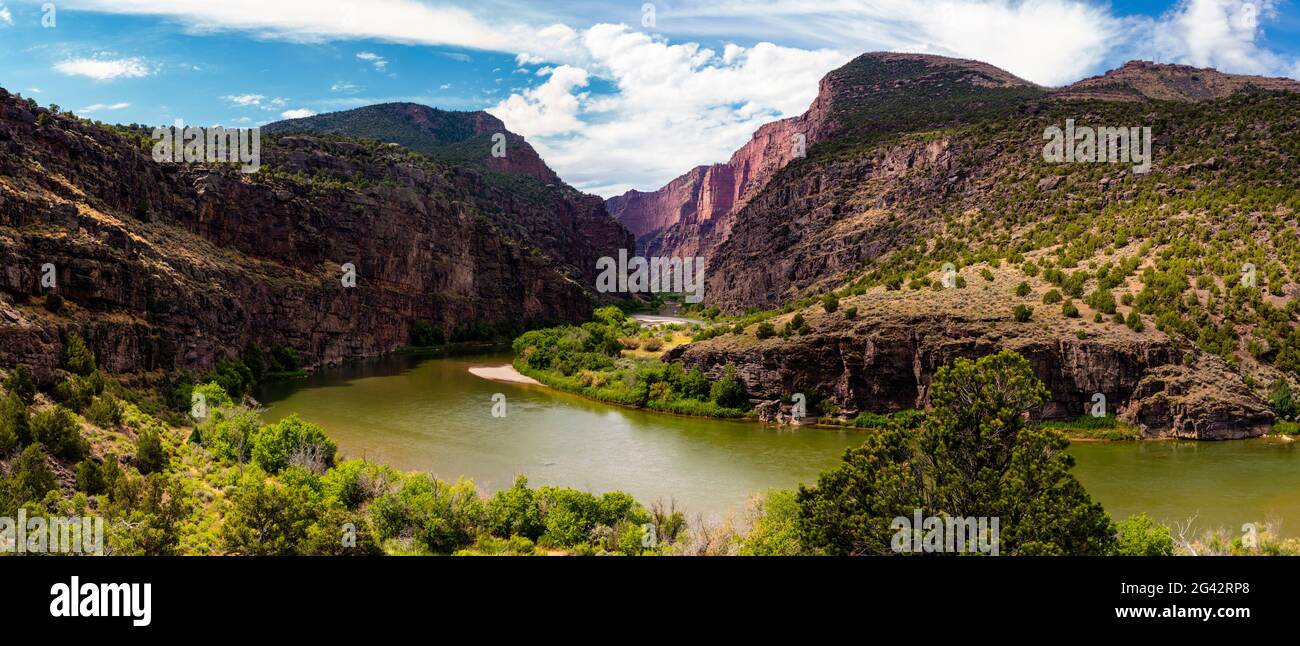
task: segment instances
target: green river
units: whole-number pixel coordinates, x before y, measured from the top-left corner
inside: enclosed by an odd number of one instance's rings
[[[269,422],[293,413],[324,427],[346,457],[387,463],[404,470],[423,470],[445,479],[470,478],[485,492],[510,486],[517,474],[527,474],[531,484],[561,485],[597,492],[622,489],[644,502],[673,501],[693,519],[697,513],[713,519],[740,508],[756,492],[814,482],[819,472],[835,465],[844,449],[861,443],[866,432],[820,428],[780,429],[753,423],[679,417],[606,405],[539,386],[496,383],[468,374],[468,367],[508,364],[505,354],[444,358],[397,355],[323,370],[304,380],[271,384],[260,393]],[[1284,535],[1300,536],[1300,448],[1293,442],[1267,439],[1226,442],[1075,442],[1070,449],[1079,462],[1074,473],[1116,519],[1143,511],[1166,523],[1185,522],[1194,515],[1196,528],[1239,528],[1245,522],[1275,522]],[[505,395],[505,417],[493,417],[493,395]]]

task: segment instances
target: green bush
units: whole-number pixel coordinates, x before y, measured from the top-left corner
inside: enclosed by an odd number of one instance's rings
[[[303,421],[295,413],[275,423],[262,427],[253,438],[252,460],[266,472],[274,474],[293,464],[322,470],[333,465],[337,447],[319,426]]]
[[[92,459],[86,459],[77,464],[75,472],[77,489],[89,495],[98,495],[106,492],[107,487],[102,470],[98,462]]]
[[[1021,282],[1015,287],[1014,291],[1015,295],[1022,298],[1027,296],[1031,293],[1031,288],[1027,282]]]
[[[74,332],[69,334],[63,353],[63,363],[65,368],[76,375],[87,376],[96,370],[96,359],[80,335]]]
[[[122,421],[123,411],[121,403],[112,394],[103,394],[93,400],[86,412],[86,417],[92,422],[101,428],[110,429],[115,427]]]
[[[727,408],[743,408],[747,403],[746,395],[743,383],[737,375],[737,371],[734,365],[728,363],[724,368],[723,376],[711,385],[710,398],[714,403]]]
[[[1163,525],[1155,522],[1145,514],[1139,514],[1117,523],[1117,537],[1116,554],[1120,556],[1172,556],[1174,552],[1174,542],[1170,529]]]
[[[1043,295],[1042,302],[1045,304],[1053,304],[1062,302],[1063,298],[1062,294],[1056,289],[1051,289]]]
[[[34,401],[37,388],[31,373],[26,365],[20,364],[8,372],[3,383],[5,389],[19,397],[25,403],[29,405]]]
[[[27,445],[32,441],[29,425],[28,407],[16,393],[11,391],[0,397],[0,460]]]
[[[769,321],[763,321],[758,324],[756,331],[756,337],[761,340],[769,338],[776,334],[774,327]]]
[[[411,345],[418,347],[431,347],[441,345],[445,343],[445,336],[442,330],[434,327],[429,321],[417,320],[411,325],[410,338]]]
[[[833,293],[826,293],[821,300],[825,312],[832,313],[836,311],[839,307],[839,298]]]
[[[1013,312],[1013,317],[1016,322],[1027,322],[1032,318],[1033,312],[1033,307],[1021,304],[1014,307]]]
[[[529,488],[527,478],[521,474],[510,489],[499,491],[488,501],[486,510],[488,530],[498,536],[505,537],[519,536],[525,537],[534,542],[540,538],[546,529],[542,521],[542,515],[535,492]]]
[[[844,309],[844,315],[846,320],[856,320],[858,313],[858,308],[855,306]]]
[[[750,510],[750,529],[740,538],[738,552],[739,556],[799,556],[802,552],[798,527],[799,507],[796,492],[791,490],[772,490],[752,502]]]
[[[1077,306],[1073,302],[1072,300],[1066,300],[1062,305],[1062,314],[1068,318],[1076,318],[1080,317],[1080,312]]]
[[[161,442],[160,434],[155,429],[146,429],[140,433],[136,444],[135,465],[142,475],[160,472],[165,469],[167,462],[167,456]]]
[[[30,426],[33,439],[42,444],[51,455],[66,461],[75,462],[84,458],[89,450],[88,444],[82,436],[77,421],[71,412],[62,406],[56,407],[39,412],[32,416]]]

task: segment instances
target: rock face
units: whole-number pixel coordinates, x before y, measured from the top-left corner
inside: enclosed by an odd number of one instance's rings
[[[112,371],[201,370],[249,345],[296,348],[308,366],[385,352],[406,344],[414,321],[428,321],[447,334],[493,325],[501,329],[585,319],[590,312],[596,258],[632,248],[633,237],[605,213],[601,199],[534,179],[500,181],[494,173],[417,156],[395,146],[302,135],[262,138],[262,172],[247,176],[231,166],[160,164],[149,158],[147,134],[102,128],[70,117],[52,115],[0,90],[0,287],[0,364],[26,363],[47,379],[59,362],[63,342],[72,330],[85,337],[105,368]],[[58,314],[41,307],[52,290],[67,303]],[[57,288],[43,289],[40,279],[47,263],[57,272]],[[355,288],[344,280],[354,270]]]
[[[1161,334],[1133,335],[1122,327],[1084,340],[1065,333],[1066,321],[1050,321],[1041,327],[978,317],[974,312],[954,314],[925,313],[920,302],[901,302],[910,297],[871,294],[842,301],[870,313],[861,320],[848,321],[838,316],[803,313],[813,328],[810,334],[763,340],[725,336],[672,349],[667,358],[700,368],[713,378],[720,377],[725,364],[734,364],[751,397],[763,400],[787,400],[795,393],[803,393],[809,402],[828,402],[848,417],[861,412],[890,413],[928,405],[930,384],[937,369],[960,357],[973,359],[1010,348],[1024,355],[1052,395],[1040,414],[1043,419],[1073,419],[1089,413],[1098,393],[1104,396],[1108,412],[1141,428],[1145,436],[1191,439],[1232,439],[1258,436],[1266,432],[1274,419],[1266,407],[1221,360]]]
[[[922,91],[935,84],[967,84],[983,88],[1030,89],[1033,85],[1004,71],[982,63],[928,55],[888,53],[868,53],[821,79],[817,97],[804,114],[766,124],[757,130],[751,140],[733,154],[727,163],[696,167],[654,192],[631,191],[607,200],[608,211],[637,237],[638,252],[647,256],[709,256],[715,246],[728,238],[737,212],[744,208],[784,166],[806,155],[807,149],[836,137],[889,125],[856,118],[865,103],[897,101],[903,93]]]

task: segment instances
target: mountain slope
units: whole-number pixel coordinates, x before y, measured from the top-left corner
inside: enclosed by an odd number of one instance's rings
[[[745,332],[696,343],[677,354],[717,375],[726,362],[740,366],[752,395],[777,399],[795,390],[817,392],[840,411],[886,411],[924,405],[933,369],[956,356],[975,356],[1007,346],[1025,351],[1054,395],[1051,417],[1074,417],[1086,411],[1092,395],[1102,392],[1114,412],[1153,435],[1211,439],[1259,435],[1273,419],[1266,402],[1270,385],[1282,378],[1295,382],[1300,360],[1296,315],[1300,307],[1300,193],[1294,180],[1300,165],[1300,93],[1282,90],[1297,84],[1195,72],[1206,84],[1188,88],[1189,70],[1145,64],[1127,66],[1120,76],[1136,91],[1116,100],[1074,87],[1026,96],[1020,106],[966,120],[910,119],[916,127],[874,137],[838,137],[811,149],[808,158],[782,168],[734,217],[729,234],[710,249],[705,302],[729,312],[782,308],[748,317]],[[1131,164],[1045,162],[1044,131],[1071,119],[1083,126],[1150,127],[1154,134],[1152,171],[1134,174]],[[806,334],[758,340],[754,322],[767,317],[780,329],[798,310],[810,324]],[[812,298],[833,290],[840,296],[839,311],[857,307],[858,319],[824,313]]]
[[[447,336],[477,336],[487,328],[509,333],[525,326],[589,316],[595,259],[632,246],[631,236],[605,213],[601,199],[527,177],[510,179],[474,168],[441,162],[397,146],[333,136],[300,135],[262,138],[262,170],[249,176],[226,164],[160,164],[152,161],[147,131],[96,125],[69,115],[55,115],[0,89],[0,255],[0,364],[29,363],[41,378],[49,378],[58,365],[63,342],[73,330],[85,337],[105,368],[113,371],[202,370],[250,345],[293,348],[311,365],[385,352],[408,343],[414,322],[427,321]],[[54,291],[41,287],[42,267],[54,265],[59,283]],[[356,270],[355,288],[343,284],[345,264]],[[63,298],[62,308],[51,308],[53,291]]]
[[[558,177],[523,138],[507,130],[503,122],[494,116],[482,111],[468,112],[445,111],[413,103],[389,103],[271,123],[262,129],[267,134],[293,134],[343,135],[399,144],[404,147],[450,163],[477,166],[501,173],[531,177],[549,183],[558,183]],[[498,133],[505,137],[504,156],[492,156],[493,138]]]
[[[937,127],[950,122],[1001,112],[1042,91],[1037,86],[987,64],[928,55],[885,53],[865,54],[827,75],[820,83],[818,96],[804,114],[766,124],[727,163],[697,167],[653,193],[634,191],[607,200],[608,210],[637,236],[639,249],[646,255],[684,256],[705,255],[729,235],[734,216],[784,167],[801,156],[796,153],[796,141],[806,150],[820,145],[822,150],[922,127]]]

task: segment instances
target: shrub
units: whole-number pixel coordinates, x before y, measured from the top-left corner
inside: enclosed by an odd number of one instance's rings
[[[721,406],[729,408],[741,408],[747,404],[743,382],[739,379],[735,366],[728,363],[724,368],[724,372],[722,378],[712,384],[710,392],[710,399]]]
[[[761,340],[769,338],[775,335],[776,331],[771,323],[767,321],[759,323],[756,330],[756,337]]]
[[[839,308],[839,298],[833,293],[827,293],[821,300],[824,310],[828,313],[833,313]]]
[[[1068,318],[1076,318],[1080,317],[1080,312],[1075,304],[1070,300],[1066,300],[1062,306],[1062,314]]]
[[[992,272],[987,268],[981,268],[979,273],[982,278],[987,282],[991,282],[994,280],[994,276]]]
[[[1027,282],[1021,282],[1015,287],[1014,291],[1015,295],[1022,298],[1027,296],[1031,293],[1031,288]]]
[[[151,429],[143,430],[137,439],[135,465],[141,474],[147,474],[160,472],[166,467],[167,459],[158,431]]]
[[[99,463],[92,459],[87,459],[78,463],[75,473],[77,489],[91,495],[104,494],[107,488],[102,469]]]
[[[1125,323],[1132,331],[1140,333],[1144,330],[1144,325],[1140,316],[1136,311],[1130,311]]]
[[[3,384],[6,390],[16,395],[25,403],[29,405],[35,400],[36,388],[31,372],[25,364],[19,364],[9,371],[4,380]]]
[[[122,420],[123,411],[121,403],[112,394],[103,394],[93,400],[86,412],[86,417],[99,427],[109,429],[117,426]]]
[[[96,370],[96,361],[94,355],[87,346],[79,334],[70,333],[63,352],[63,362],[65,368],[76,375],[87,376]]]
[[[413,346],[420,347],[429,347],[441,345],[445,342],[445,337],[443,331],[434,327],[429,321],[417,320],[412,324],[410,334],[410,341]]]
[[[1056,289],[1051,289],[1043,295],[1042,302],[1045,304],[1053,304],[1062,302],[1063,298],[1062,294]]]
[[[79,427],[72,413],[61,405],[54,408],[39,412],[32,417],[30,425],[33,439],[42,444],[51,455],[64,460],[74,462],[83,459],[88,451],[88,445],[81,435]]]
[[[847,320],[855,320],[857,316],[858,312],[858,307],[849,307],[844,310],[844,315]]]
[[[29,425],[28,408],[25,402],[15,393],[11,391],[0,397],[0,460],[27,445],[32,441]]]
[[[1021,305],[1017,305],[1013,310],[1013,317],[1016,322],[1026,322],[1030,320],[1033,313],[1033,309],[1031,306]]]
[[[11,474],[9,488],[14,506],[20,506],[27,502],[42,500],[47,493],[58,486],[54,472],[48,464],[45,453],[38,444],[31,444],[16,458],[11,466]]]
[[[64,299],[60,294],[54,293],[50,293],[45,297],[44,306],[49,312],[57,314],[62,311],[64,304]]]
[[[1287,379],[1283,377],[1276,380],[1270,390],[1269,399],[1271,408],[1275,415],[1283,419],[1292,419],[1297,413],[1297,406],[1294,400],[1291,387]]]
[[[663,346],[662,340],[653,337],[642,342],[642,348],[648,352],[657,352],[661,350]]]
[[[795,490],[773,490],[751,501],[748,512],[750,525],[749,531],[740,537],[738,553],[741,556],[798,556],[803,552],[799,538],[798,525],[799,507]]]
[[[527,486],[528,482],[525,476],[519,475],[511,488],[497,492],[488,503],[486,509],[488,530],[498,536],[505,537],[521,536],[535,542],[545,530],[535,492]]]
[[[1139,514],[1117,523],[1117,537],[1116,554],[1122,556],[1172,556],[1174,552],[1174,541],[1168,527],[1155,522],[1145,514]]]
[[[252,459],[260,467],[269,473],[277,473],[292,464],[320,472],[333,464],[337,448],[336,444],[330,440],[319,426],[303,421],[295,414],[260,429],[253,438]]]

